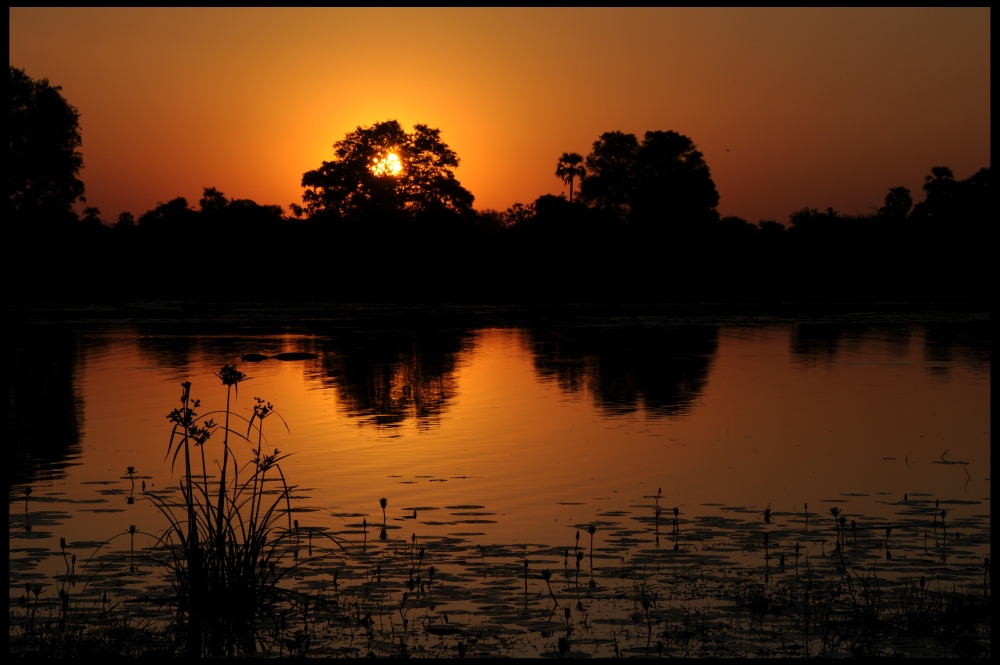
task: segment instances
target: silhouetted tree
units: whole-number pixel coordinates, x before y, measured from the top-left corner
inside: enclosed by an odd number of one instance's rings
[[[357,218],[372,214],[408,213],[411,217],[423,213],[444,211],[471,214],[474,197],[456,180],[452,170],[459,165],[459,158],[440,138],[440,131],[421,124],[415,125],[413,133],[406,133],[397,121],[391,120],[368,127],[359,127],[334,144],[335,158],[315,170],[306,172],[302,178],[303,200],[310,215],[325,213],[346,218]]]
[[[939,219],[950,216],[949,213],[954,209],[959,188],[952,170],[947,167],[932,167],[930,175],[926,176],[923,187],[925,194],[925,200],[918,205],[918,212],[921,216]]]
[[[240,244],[248,242],[252,245],[259,244],[261,239],[267,237],[278,229],[284,220],[284,211],[279,205],[262,205],[248,199],[229,199],[215,187],[206,187],[199,202],[201,219],[204,223],[206,232],[213,233],[218,237],[224,237],[234,241],[238,239]]]
[[[602,209],[614,210],[621,216],[659,230],[718,220],[717,208],[719,195],[703,157],[690,138],[673,131],[648,131],[640,145],[635,135],[618,132],[605,133],[594,143],[592,153],[586,158],[587,174],[581,184],[581,200]]]
[[[993,216],[993,209],[990,168],[982,169],[966,180],[956,180],[951,169],[947,167],[934,167],[926,178],[923,188],[926,195],[925,199],[914,208],[913,216],[932,222],[936,225],[948,223],[957,224],[961,227],[980,226],[984,220]]]
[[[210,215],[218,214],[225,210],[229,203],[223,193],[214,187],[203,188],[203,197],[199,200],[199,205],[202,213]]]
[[[834,226],[838,217],[838,213],[832,207],[828,207],[826,211],[820,211],[814,208],[805,207],[790,215],[791,227],[791,231],[798,235],[812,235],[823,231],[827,231]]]
[[[569,203],[563,195],[556,196],[549,194],[541,195],[532,205],[533,215],[531,224],[553,230],[558,229],[565,239],[569,239],[566,234],[572,234],[579,231],[579,207]]]
[[[255,225],[260,228],[275,227],[283,221],[283,211],[280,205],[272,204],[261,204],[249,199],[230,199],[225,210],[225,215],[229,224],[244,227]]]
[[[502,234],[508,227],[507,219],[504,214],[496,210],[489,209],[482,211],[477,211],[475,219],[476,226],[481,233],[487,236],[495,237]]]
[[[101,226],[103,223],[100,217],[100,211],[98,207],[89,206],[84,209],[83,221],[88,224],[95,226]]]
[[[680,224],[702,223],[718,220],[716,210],[719,200],[719,195],[703,156],[690,138],[673,131],[647,131],[638,152],[634,190],[630,197],[633,219],[651,224],[673,226]]]
[[[717,226],[721,238],[733,242],[739,242],[744,243],[748,242],[760,231],[759,227],[737,216],[728,216],[720,219]]]
[[[978,171],[964,182],[966,187],[968,198],[985,213],[989,215],[993,215],[992,183],[992,171],[991,167],[986,167]]]
[[[513,227],[522,224],[535,215],[535,209],[534,204],[524,204],[517,202],[509,207],[502,215],[506,227]]]
[[[777,239],[785,236],[787,229],[785,226],[774,220],[760,220],[758,223],[762,236],[769,239]]]
[[[189,207],[187,200],[183,197],[178,197],[165,203],[158,203],[156,207],[140,216],[138,222],[140,228],[154,232],[170,230],[179,230],[189,228],[195,224],[199,214]]]
[[[17,216],[69,214],[72,204],[84,194],[84,183],[76,177],[83,164],[82,155],[76,150],[81,144],[78,112],[60,93],[61,87],[50,85],[47,79],[33,80],[22,70],[9,66],[10,102],[9,121],[10,151],[8,160],[10,212]]]
[[[558,162],[555,175],[563,180],[563,182],[569,186],[569,200],[572,204],[573,198],[573,189],[574,179],[578,178],[582,179],[586,174],[586,170],[582,163],[584,158],[577,153],[563,153]]]
[[[592,152],[586,158],[587,175],[581,182],[580,199],[586,203],[602,208],[616,211],[625,216],[629,212],[630,195],[634,184],[633,177],[639,149],[639,144],[636,135],[615,131],[604,133],[593,145]]]
[[[878,213],[880,216],[898,220],[905,219],[909,214],[913,206],[913,201],[909,189],[905,187],[895,187],[890,189],[886,196],[884,206],[879,209]]]
[[[113,229],[120,231],[130,230],[135,228],[135,218],[131,212],[127,211],[120,213],[117,221],[113,227]]]

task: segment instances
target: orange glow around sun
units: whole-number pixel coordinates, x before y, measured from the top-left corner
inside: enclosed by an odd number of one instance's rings
[[[390,153],[383,159],[373,158],[373,164],[371,167],[372,172],[378,176],[398,176],[402,171],[402,163],[399,157],[394,153]]]
[[[36,79],[47,78],[80,112],[87,202],[110,224],[125,210],[137,216],[178,195],[197,202],[206,186],[263,204],[301,203],[301,176],[331,158],[332,145],[359,127],[394,118],[404,127],[427,122],[462,160],[455,177],[475,196],[475,208],[503,210],[546,194],[569,193],[554,171],[562,152],[588,153],[602,132],[673,130],[690,137],[702,151],[720,195],[719,214],[782,221],[804,206],[862,214],[881,204],[889,187],[907,186],[919,201],[930,167],[949,166],[963,179],[991,162],[991,8],[748,8],[348,9],[54,8],[14,7],[9,10],[9,63]],[[385,177],[407,177],[406,155],[386,146],[364,165]],[[371,34],[360,25],[376,25],[394,38],[392,49],[370,49]],[[565,61],[567,47],[575,53],[572,67]],[[294,105],[276,90],[295,94]]]

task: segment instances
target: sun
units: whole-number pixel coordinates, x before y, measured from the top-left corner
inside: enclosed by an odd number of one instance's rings
[[[382,159],[373,158],[373,163],[371,167],[372,172],[378,176],[398,176],[402,171],[402,163],[398,155],[394,153],[390,153]]]

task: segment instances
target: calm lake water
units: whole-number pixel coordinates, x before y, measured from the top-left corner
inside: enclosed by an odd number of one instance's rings
[[[14,388],[21,438],[14,482],[33,482],[77,499],[97,499],[132,466],[155,487],[177,482],[165,457],[169,435],[166,413],[177,405],[182,381],[189,380],[205,411],[224,407],[225,391],[213,373],[234,362],[252,379],[241,385],[234,411],[249,415],[255,396],[270,401],[287,424],[267,422],[268,447],[294,454],[283,465],[289,481],[300,488],[317,521],[337,520],[330,512],[379,514],[378,499],[385,496],[397,518],[423,506],[443,509],[417,518],[430,532],[482,532],[487,540],[543,542],[566,536],[561,532],[662,489],[665,504],[689,507],[713,503],[787,511],[844,497],[867,512],[878,511],[878,498],[924,493],[943,498],[989,499],[990,357],[986,323],[858,325],[776,323],[768,325],[674,325],[668,320],[596,320],[528,327],[372,327],[353,321],[283,331],[181,332],[185,325],[83,327],[77,330],[41,328],[24,337]],[[63,531],[83,533],[156,517],[116,496],[106,507],[126,514],[73,512]],[[290,351],[315,352],[315,360],[241,362],[242,353],[274,354]],[[444,505],[482,504],[477,516],[451,515]]]
[[[255,396],[271,402],[282,418],[266,421],[267,448],[293,454],[282,464],[303,526],[351,533],[361,519],[381,523],[380,498],[385,497],[391,539],[453,538],[471,544],[573,546],[576,530],[598,524],[598,544],[615,524],[651,529],[652,498],[667,512],[676,506],[685,521],[737,514],[749,522],[760,522],[766,507],[793,523],[807,509],[819,521],[833,505],[869,525],[938,499],[985,538],[965,558],[988,555],[990,508],[990,345],[988,316],[958,323],[916,319],[700,323],[653,317],[469,325],[424,319],[419,325],[356,316],[296,326],[173,323],[21,325],[11,372],[11,435],[16,452],[10,488],[11,595],[22,594],[24,581],[45,580],[63,566],[57,539],[91,545],[137,525],[142,532],[159,533],[166,525],[147,501],[128,502],[127,466],[151,489],[175,487],[181,474],[165,459],[170,430],[166,414],[180,403],[181,381],[191,381],[203,413],[225,407],[225,391],[215,373],[233,362],[251,378],[240,385],[233,411],[249,416]],[[315,359],[243,362],[243,353],[308,352]],[[249,443],[233,445],[241,463],[250,459]],[[30,532],[21,527],[26,510],[40,519]],[[208,444],[208,463],[220,456],[218,443]],[[818,537],[809,547],[825,552],[830,546]],[[909,535],[917,548],[920,525]],[[22,489],[33,488],[27,504]]]

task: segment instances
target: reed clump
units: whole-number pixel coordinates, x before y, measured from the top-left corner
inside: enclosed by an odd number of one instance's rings
[[[183,654],[189,657],[251,654],[258,650],[258,621],[272,615],[282,591],[277,584],[293,566],[282,565],[286,556],[296,558],[297,531],[291,523],[290,487],[280,465],[288,457],[276,448],[266,451],[265,424],[275,416],[285,424],[271,403],[256,397],[249,420],[232,411],[232,399],[245,375],[233,366],[224,366],[218,375],[228,392],[225,412],[199,415],[200,401],[191,397],[191,382],[183,382],[179,406],[167,415],[173,426],[168,447],[173,466],[183,464],[179,496],[145,495],[168,521],[168,527],[145,556],[165,568],[174,591],[177,631],[183,642]],[[221,463],[217,482],[209,473],[205,450],[219,439]],[[241,466],[229,442],[238,438],[251,445],[250,460]],[[238,420],[247,430],[235,429]],[[214,420],[221,416],[222,426]]]

